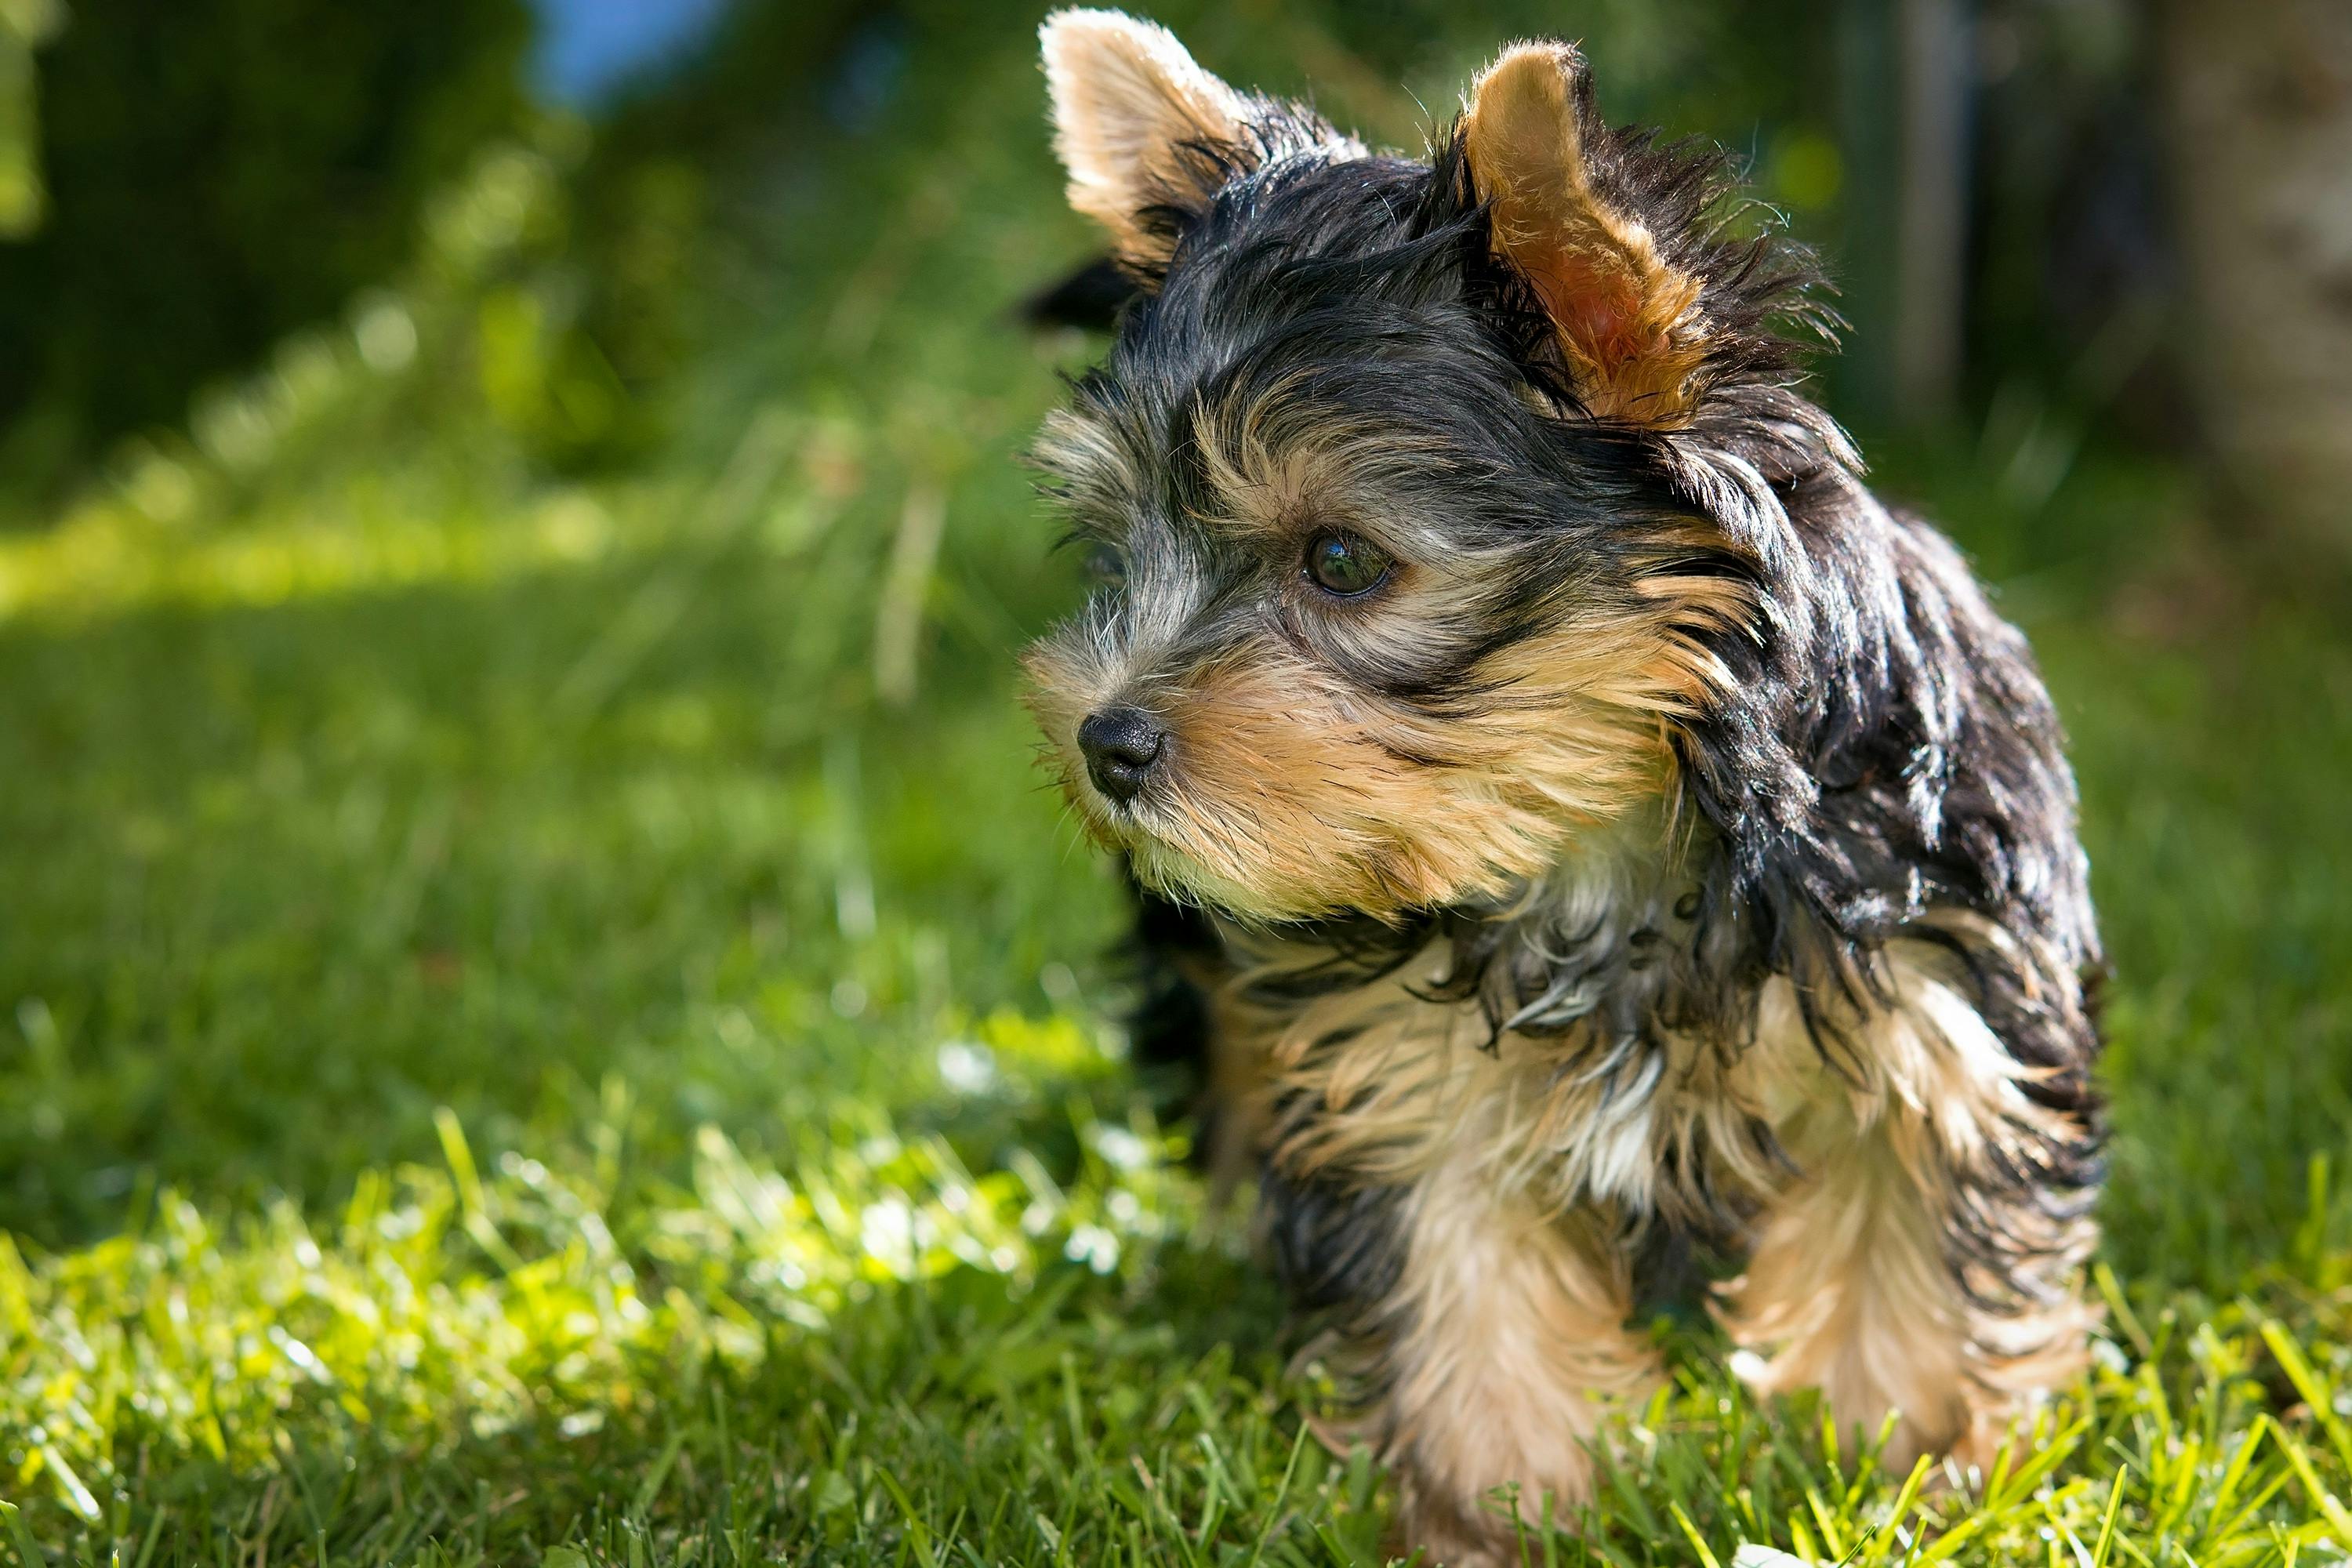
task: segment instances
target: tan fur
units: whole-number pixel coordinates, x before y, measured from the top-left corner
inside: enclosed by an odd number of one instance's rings
[[[1293,1108],[1272,1149],[1292,1173],[1387,1184],[1415,1184],[1457,1156],[1456,1144],[1474,1142],[1487,1181],[1498,1190],[1520,1191],[1551,1213],[1602,1203],[1633,1213],[1696,1214],[1701,1194],[1680,1189],[1666,1170],[1759,1190],[1777,1176],[1743,1127],[1790,1113],[1769,1091],[1774,1083],[1810,1073],[1818,1063],[1809,1044],[1771,1034],[1734,1053],[1690,1035],[1664,1039],[1657,1052],[1614,1053],[1590,1026],[1558,1037],[1507,1034],[1490,1046],[1484,1020],[1472,1007],[1427,998],[1452,962],[1441,942],[1387,979],[1319,998],[1284,1018],[1265,1021],[1274,1092]],[[1654,853],[1666,826],[1652,814],[1639,814],[1581,857],[1592,902],[1613,895],[1617,879]],[[1255,984],[1295,961],[1278,948],[1262,949],[1234,984]],[[1695,1153],[1703,1148],[1717,1163],[1705,1170]],[[1543,896],[1577,897],[1554,884]]]
[[[1323,1429],[1328,1441],[1368,1441],[1401,1475],[1396,1551],[1423,1547],[1444,1563],[1478,1563],[1515,1531],[1509,1503],[1495,1489],[1514,1489],[1519,1520],[1566,1521],[1591,1490],[1591,1452],[1608,1412],[1647,1391],[1658,1372],[1644,1339],[1626,1327],[1631,1285],[1604,1210],[1564,1205],[1558,1176],[1529,1146],[1544,1122],[1544,1076],[1534,1052],[1486,1053],[1484,1034],[1460,1008],[1426,1004],[1412,994],[1443,966],[1433,952],[1397,977],[1320,1002],[1269,1035],[1270,1084],[1276,1095],[1304,1094],[1308,1110],[1276,1135],[1275,1159],[1293,1176],[1323,1175],[1407,1187],[1400,1287],[1379,1309],[1388,1329],[1377,1344],[1335,1347],[1342,1367],[1385,1388],[1379,1404]],[[1265,946],[1255,979],[1299,955]],[[1318,1048],[1332,1031],[1359,1031],[1339,1050]]]
[[[1249,647],[1168,693],[1155,707],[1170,731],[1166,792],[1140,797],[1124,818],[1096,805],[1074,762],[1065,774],[1072,796],[1099,834],[1129,851],[1145,880],[1264,919],[1303,917],[1348,908],[1376,913],[1496,894],[1550,862],[1570,829],[1605,822],[1660,790],[1671,766],[1661,715],[1677,701],[1672,683],[1688,662],[1664,647],[1643,647],[1636,627],[1624,627],[1622,664],[1601,658],[1544,659],[1554,651],[1599,656],[1609,647],[1563,637],[1551,647],[1507,655],[1496,673],[1513,697],[1478,719],[1441,723],[1383,705],[1335,683],[1327,669],[1276,644]],[[1082,696],[1069,690],[1069,667],[1049,647],[1030,655],[1033,704],[1047,730],[1074,758],[1076,723],[1115,694],[1108,684]]]
[[[1269,1138],[1271,1085],[1265,1043],[1253,1016],[1227,984],[1224,972],[1202,963],[1187,975],[1206,1000],[1209,1079],[1207,1100],[1214,1110],[1202,1163],[1209,1180],[1213,1209],[1222,1215],[1234,1197],[1258,1173],[1260,1155]]]
[[[1768,983],[1751,1037],[1733,1049],[1691,1037],[1665,1041],[1658,1068],[1611,1076],[1592,1071],[1594,1038],[1506,1036],[1492,1047],[1469,1009],[1422,999],[1448,965],[1442,945],[1385,979],[1255,1021],[1285,1119],[1273,1130],[1270,1157],[1291,1177],[1407,1189],[1405,1278],[1378,1344],[1357,1349],[1388,1394],[1344,1432],[1375,1441],[1401,1470],[1406,1538],[1454,1564],[1510,1562],[1511,1521],[1486,1502],[1492,1487],[1518,1484],[1530,1520],[1540,1488],[1559,1518],[1588,1497],[1584,1444],[1601,1433],[1602,1413],[1647,1386],[1654,1370],[1641,1340],[1625,1329],[1624,1259],[1611,1247],[1620,1217],[1696,1201],[1669,1173],[1705,1178],[1757,1214],[1749,1268],[1727,1289],[1724,1316],[1742,1347],[1738,1369],[1764,1394],[1821,1386],[1840,1423],[1865,1438],[1897,1411],[1893,1459],[1955,1448],[1967,1462],[1986,1462],[2011,1415],[2079,1373],[2092,1315],[2073,1287],[2091,1231],[2019,1213],[2005,1232],[2048,1252],[2025,1282],[2049,1297],[1996,1310],[1969,1300],[1955,1282],[1945,1245],[1957,1180],[2044,1113],[2019,1091],[2027,1078],[1966,1003],[1948,954],[1924,942],[1900,942],[1881,955],[1886,1006],[1844,1013],[1851,1049],[1826,1060],[1805,1028],[1790,981]],[[1235,987],[1278,973],[1310,955],[1261,941]],[[1788,1157],[1778,1161],[1744,1129],[1768,1126]],[[1620,865],[1639,865],[1643,844],[1629,837]],[[1586,868],[1603,881],[1619,874],[1604,858]]]
[[[1063,408],[1047,411],[1030,453],[1034,463],[1055,476],[1074,512],[1115,516],[1134,493],[1136,481],[1126,454],[1104,426]]]
[[[1381,1449],[1402,1474],[1397,1548],[1423,1547],[1439,1559],[1462,1563],[1514,1532],[1508,1500],[1491,1496],[1496,1487],[1511,1487],[1520,1521],[1570,1524],[1591,1491],[1592,1444],[1610,1412],[1643,1396],[1657,1379],[1656,1357],[1641,1335],[1626,1329],[1632,1299],[1628,1269],[1603,1221],[1589,1211],[1560,1216],[1517,1189],[1495,1187],[1474,1152],[1472,1137],[1413,1190],[1405,1221],[1406,1255],[1396,1308],[1406,1323],[1389,1349],[1391,1383],[1380,1419]]]
[[[1562,44],[1521,44],[1507,50],[1475,81],[1467,107],[1465,150],[1480,193],[1492,203],[1496,248],[1529,282],[1550,315],[1582,403],[1595,416],[1668,427],[1686,422],[1696,400],[1695,378],[1706,357],[1699,281],[1665,262],[1654,237],[1638,219],[1615,208],[1593,187],[1573,93],[1586,68],[1579,52]]]
[[[2001,1216],[2001,1234],[2047,1260],[2019,1283],[2046,1296],[1998,1313],[1967,1299],[1944,1252],[1944,1226],[1957,1199],[1954,1179],[2016,1144],[2024,1128],[2063,1131],[2055,1115],[2034,1107],[2021,1091],[2031,1072],[2012,1060],[1963,998],[1949,954],[1926,943],[1901,942],[1885,956],[1894,1005],[1853,1025],[1867,1043],[1853,1054],[1856,1076],[1815,1071],[1809,1094],[1781,1119],[1781,1135],[1803,1175],[1768,1196],[1746,1273],[1726,1289],[1724,1319],[1745,1352],[1737,1367],[1760,1394],[1819,1386],[1842,1424],[1873,1433],[1890,1410],[1902,1413],[1890,1444],[1893,1462],[1906,1466],[1916,1454],[1958,1448],[1964,1459],[1987,1459],[2008,1418],[2039,1392],[2063,1386],[2082,1371],[2094,1317],[2070,1277],[2094,1239],[2089,1223],[2054,1221],[2025,1207]],[[1803,1032],[1790,983],[1779,979],[1764,994],[1761,1033],[1792,1037]]]

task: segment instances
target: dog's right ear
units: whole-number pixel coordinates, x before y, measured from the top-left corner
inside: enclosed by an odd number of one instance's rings
[[[1475,83],[1460,129],[1464,158],[1490,211],[1494,251],[1528,282],[1552,322],[1581,401],[1594,414],[1668,428],[1689,420],[1708,353],[1710,331],[1702,280],[1675,265],[1666,239],[1603,181],[1603,163],[1615,147],[1595,108],[1590,74],[1580,51],[1565,44],[1528,43],[1507,49]]]
[[[1199,67],[1168,30],[1110,10],[1068,9],[1049,15],[1041,29],[1043,61],[1049,86],[1056,148],[1068,174],[1067,196],[1073,207],[1106,226],[1119,261],[1148,275],[1165,268],[1186,214],[1197,211],[1230,175],[1258,162],[1263,152],[1251,134],[1251,100]]]

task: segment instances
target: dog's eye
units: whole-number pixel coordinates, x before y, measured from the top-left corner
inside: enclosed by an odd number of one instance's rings
[[[1128,574],[1127,561],[1124,552],[1115,546],[1108,543],[1097,543],[1087,553],[1085,565],[1087,576],[1096,585],[1114,589],[1124,586]]]
[[[1367,594],[1386,581],[1393,565],[1390,557],[1377,547],[1356,536],[1328,531],[1318,536],[1308,544],[1304,570],[1318,586],[1336,596],[1351,597]]]

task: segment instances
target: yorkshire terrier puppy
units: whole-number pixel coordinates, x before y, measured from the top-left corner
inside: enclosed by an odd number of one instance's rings
[[[1455,1565],[1516,1562],[1516,1521],[1576,1517],[1604,1417],[1662,1375],[1632,1315],[1633,1256],[1665,1233],[1746,1259],[1715,1304],[1758,1391],[1819,1387],[1841,1425],[1874,1436],[1893,1415],[1892,1464],[1936,1451],[1984,1458],[2014,1413],[2082,1367],[2093,1316],[2077,1286],[2101,1162],[2085,979],[2100,960],[2057,719],[2026,647],[1934,528],[1873,498],[1844,434],[1796,388],[1798,342],[1827,336],[1809,258],[1738,207],[1724,158],[1604,124],[1575,47],[1527,42],[1502,53],[1424,162],[1372,152],[1300,106],[1240,92],[1202,69],[1166,31],[1113,12],[1071,10],[1045,23],[1044,59],[1071,203],[1103,226],[1132,290],[1108,355],[1045,427],[1039,455],[1104,580],[1082,612],[1029,654],[1032,700],[1078,816],[1145,890],[1145,935],[1171,956],[1227,1100],[1219,1113],[1261,1163],[1262,1228],[1282,1278],[1359,1400],[1354,1428],[1398,1473],[1401,1542]]]

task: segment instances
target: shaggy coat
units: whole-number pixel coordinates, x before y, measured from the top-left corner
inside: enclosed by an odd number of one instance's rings
[[[1984,1456],[2012,1414],[2081,1367],[2091,1317],[2076,1290],[2101,1165],[2085,981],[2100,959],[2057,721],[2028,651],[1934,528],[1873,498],[1843,433],[1796,389],[1795,350],[1828,334],[1810,258],[1734,202],[1725,157],[1602,123],[1580,56],[1556,43],[1507,50],[1424,162],[1373,153],[1301,108],[1239,93],[1202,70],[1166,33],[1112,12],[1061,12],[1045,28],[1045,61],[1073,204],[1106,226],[1129,291],[1106,362],[1078,379],[1038,452],[1104,583],[1079,616],[1031,652],[1032,700],[1080,817],[1140,884],[1150,998],[1138,1051],[1212,1061],[1222,1159],[1260,1162],[1263,1236],[1319,1351],[1347,1376],[1352,1425],[1400,1472],[1400,1542],[1456,1564],[1513,1561],[1514,1516],[1574,1515],[1610,1404],[1641,1396],[1660,1373],[1632,1314],[1633,1258],[1664,1232],[1744,1258],[1716,1303],[1759,1390],[1822,1387],[1841,1421],[1874,1434],[1893,1413],[1895,1452]]]

